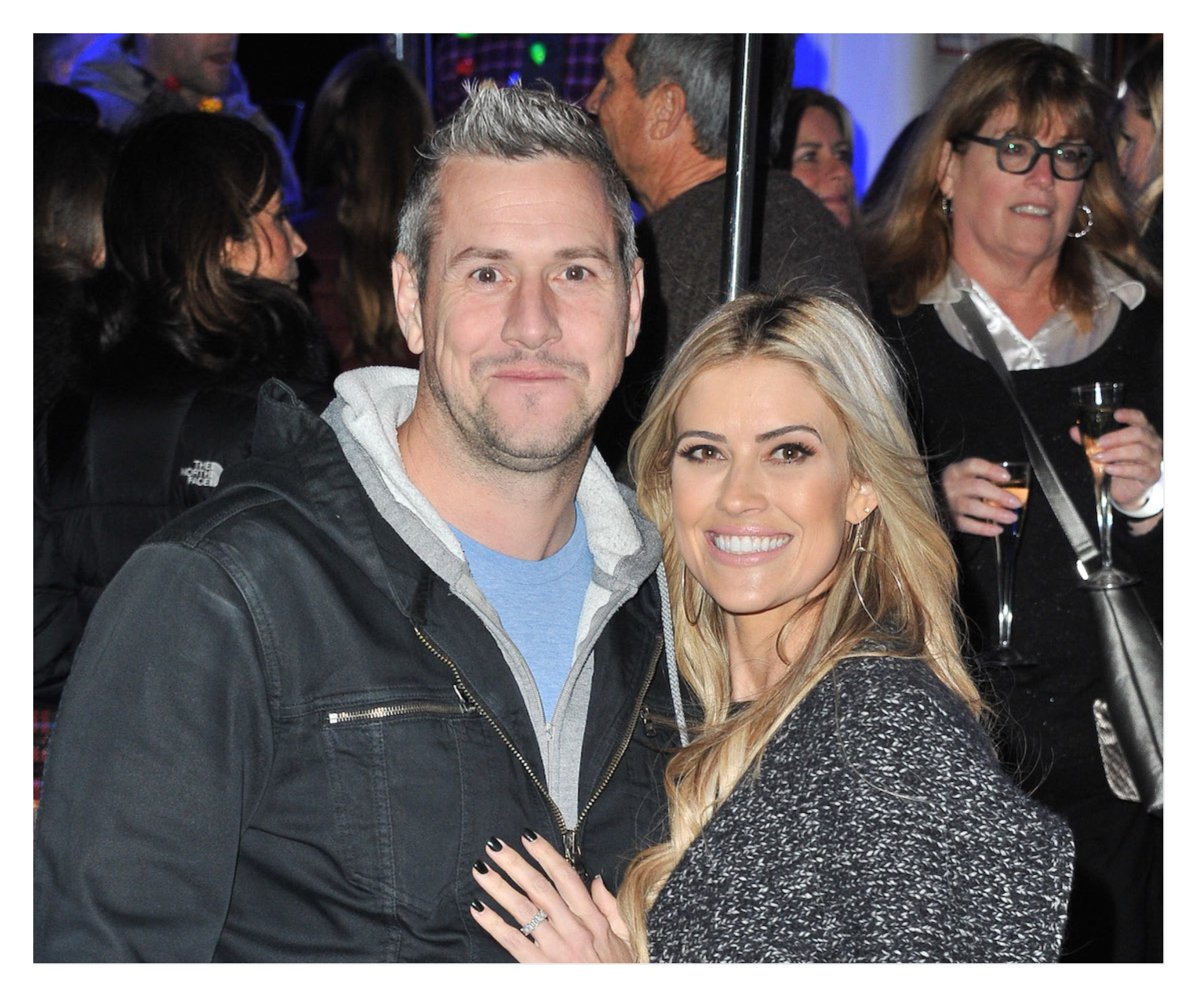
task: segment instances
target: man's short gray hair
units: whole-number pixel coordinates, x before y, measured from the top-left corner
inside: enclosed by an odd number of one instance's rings
[[[437,230],[441,208],[440,177],[446,162],[455,157],[488,157],[511,161],[556,157],[591,167],[600,181],[611,212],[617,244],[617,260],[628,285],[637,254],[629,193],[602,133],[584,111],[563,101],[551,90],[530,89],[519,86],[501,88],[491,81],[469,86],[467,100],[422,145],[399,217],[397,252],[408,256],[420,289],[424,290],[431,246]]]
[[[686,100],[686,110],[693,123],[696,147],[704,156],[725,158],[727,149],[734,36],[726,34],[636,34],[626,51],[626,58],[633,72],[636,89],[642,98],[662,82],[673,82],[683,90]]]

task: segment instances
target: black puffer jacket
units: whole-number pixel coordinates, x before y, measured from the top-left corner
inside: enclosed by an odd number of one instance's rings
[[[82,630],[103,588],[142,542],[184,510],[212,496],[224,473],[249,455],[259,388],[265,377],[230,376],[215,384],[211,375],[157,380],[144,390],[122,385],[65,396],[53,407],[36,432],[34,456],[34,705],[51,708],[58,703]],[[294,386],[318,413],[332,396],[332,391],[298,383]]]

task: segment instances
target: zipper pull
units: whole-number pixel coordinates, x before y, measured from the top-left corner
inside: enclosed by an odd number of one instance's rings
[[[468,694],[459,682],[455,681],[453,685],[453,689],[462,710],[464,714],[469,714],[476,709]]]
[[[587,885],[591,877],[584,867],[581,847],[577,830],[569,829],[564,832],[565,857]]]
[[[657,730],[650,717],[648,706],[644,702],[641,708],[641,718],[646,736],[653,739],[657,734]]]

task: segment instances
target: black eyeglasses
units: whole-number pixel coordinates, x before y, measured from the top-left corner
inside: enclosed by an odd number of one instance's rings
[[[1005,172],[1019,175],[1031,172],[1042,153],[1049,156],[1053,175],[1060,180],[1076,181],[1085,179],[1099,156],[1091,146],[1085,143],[1062,143],[1049,147],[1042,146],[1035,140],[1012,132],[1000,138],[991,138],[973,134],[958,135],[956,141],[966,140],[995,148],[998,167]]]

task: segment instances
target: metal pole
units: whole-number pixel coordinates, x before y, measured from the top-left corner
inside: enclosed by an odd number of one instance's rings
[[[747,286],[751,243],[758,107],[762,39],[760,35],[748,34],[735,38],[730,107],[730,138],[726,171],[725,214],[726,226],[722,273],[722,296],[727,301],[734,298]]]

